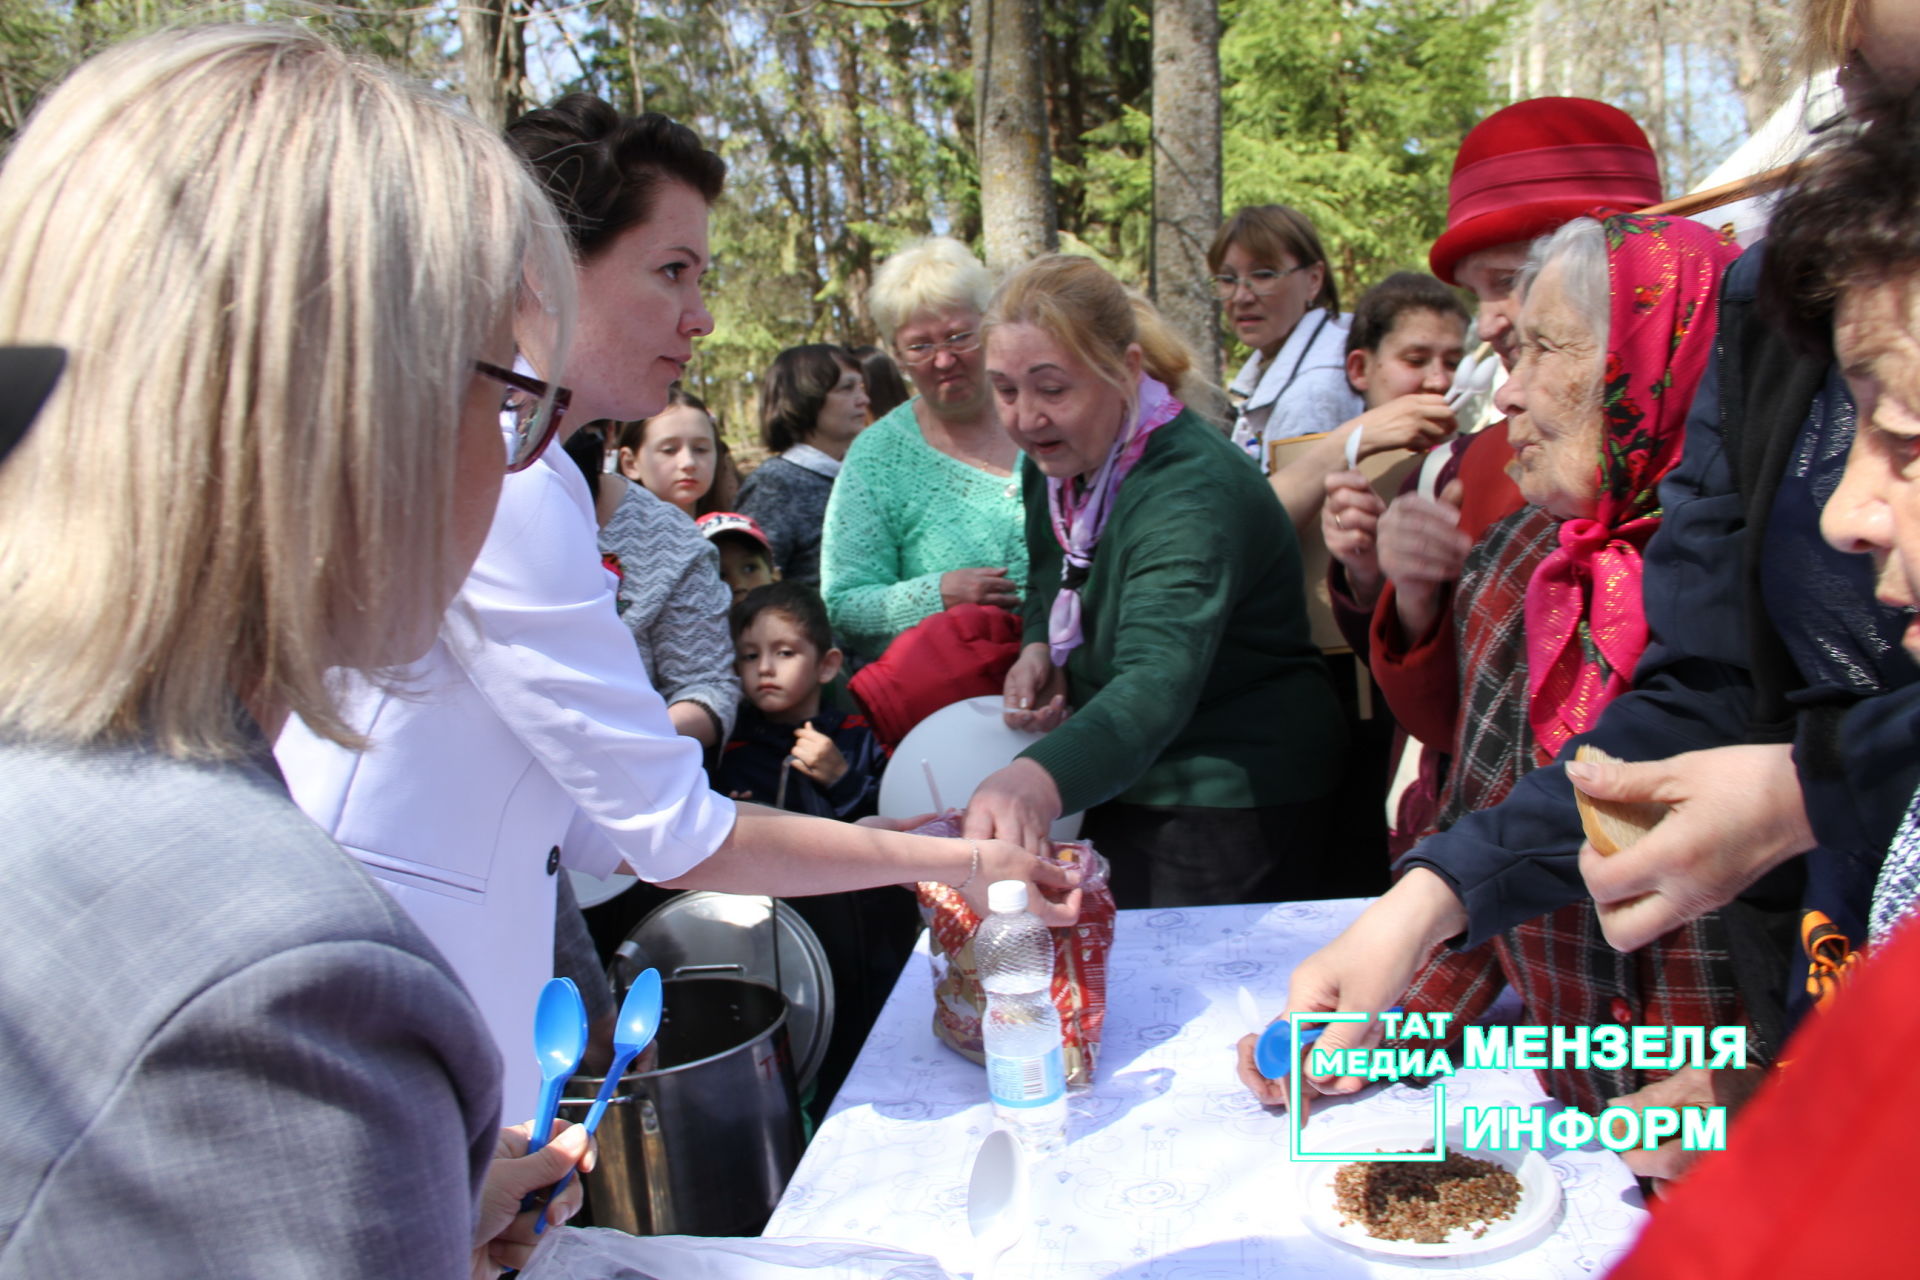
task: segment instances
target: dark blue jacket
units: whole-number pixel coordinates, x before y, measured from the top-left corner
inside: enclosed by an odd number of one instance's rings
[[[879,780],[887,759],[864,714],[845,713],[824,704],[810,723],[833,740],[848,764],[847,773],[832,787],[824,788],[796,768],[788,771],[784,809],[798,813],[851,821],[876,813]],[[712,777],[715,790],[773,808],[777,802],[782,766],[792,748],[796,726],[771,723],[748,701],[743,700],[733,736],[726,742]]]
[[[1829,360],[1797,353],[1753,311],[1762,254],[1757,246],[1733,265],[1723,284],[1715,355],[1690,412],[1684,456],[1660,487],[1665,520],[1645,552],[1644,589],[1650,640],[1630,691],[1608,705],[1594,729],[1563,747],[1561,759],[1589,740],[1622,760],[1655,760],[1692,750],[1749,742],[1791,742],[1819,851],[1760,886],[1762,898],[1800,900],[1799,876],[1810,877],[1807,904],[1861,923],[1851,938],[1861,940],[1872,877],[1920,777],[1917,670],[1897,644],[1907,615],[1874,603],[1870,562],[1828,548],[1817,528],[1818,510],[1839,480],[1853,426],[1853,407]],[[1403,864],[1425,866],[1451,883],[1466,907],[1471,926],[1456,945],[1475,946],[1502,930],[1586,896],[1576,862],[1582,831],[1564,770],[1558,763],[1526,775],[1500,805],[1472,814],[1410,851]]]

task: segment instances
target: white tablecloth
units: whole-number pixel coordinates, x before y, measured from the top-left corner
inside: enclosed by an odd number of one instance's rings
[[[1603,1275],[1624,1253],[1646,1216],[1636,1184],[1621,1160],[1600,1148],[1551,1152],[1550,1164],[1566,1196],[1553,1234],[1520,1251],[1428,1260],[1397,1260],[1328,1241],[1305,1226],[1285,1115],[1258,1106],[1235,1078],[1231,1046],[1247,1029],[1235,993],[1246,985],[1270,1016],[1282,1010],[1289,971],[1358,914],[1359,901],[1121,912],[1109,972],[1109,1007],[1095,1087],[1072,1098],[1067,1151],[1033,1167],[1032,1229],[1002,1260],[999,1276],[1203,1280],[1293,1276],[1398,1276],[1421,1270],[1524,1280]],[[917,956],[909,964],[764,1234],[867,1239],[934,1256],[957,1275],[971,1272],[975,1257],[963,1208],[972,1156],[993,1125],[982,1068],[951,1052],[931,1034],[931,969]],[[1334,1150],[1339,1129],[1393,1115],[1431,1116],[1430,1093],[1395,1083],[1318,1111],[1307,1130],[1308,1147]],[[1531,1105],[1544,1099],[1533,1074],[1462,1071],[1448,1082],[1448,1109],[1455,1119],[1462,1103]]]

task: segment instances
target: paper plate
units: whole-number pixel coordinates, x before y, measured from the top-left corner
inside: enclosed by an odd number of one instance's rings
[[[979,782],[1005,766],[1042,736],[1006,726],[1001,698],[991,695],[962,700],[935,712],[913,728],[895,750],[880,783],[878,813],[888,818],[910,818],[936,810],[922,761],[931,767],[944,807],[963,809]],[[1051,825],[1054,840],[1073,840],[1079,833],[1082,814],[1065,814]]]
[[[1520,1201],[1511,1217],[1486,1225],[1485,1233],[1475,1238],[1472,1227],[1456,1228],[1445,1242],[1427,1243],[1374,1238],[1358,1222],[1343,1222],[1335,1203],[1334,1178],[1346,1163],[1312,1163],[1301,1174],[1307,1226],[1328,1239],[1376,1253],[1405,1257],[1447,1257],[1465,1255],[1530,1243],[1552,1230],[1561,1201],[1561,1185],[1542,1154],[1535,1151],[1465,1151],[1462,1147],[1462,1130],[1456,1125],[1447,1131],[1448,1150],[1499,1165],[1512,1172],[1521,1184]],[[1398,1119],[1358,1125],[1338,1134],[1340,1149],[1356,1152],[1421,1149],[1433,1144],[1432,1120]]]

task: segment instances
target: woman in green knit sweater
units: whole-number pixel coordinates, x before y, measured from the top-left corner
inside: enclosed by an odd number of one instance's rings
[[[1022,478],[1032,585],[1025,606],[1024,647],[1004,685],[1009,724],[1051,731],[1010,765],[984,781],[968,803],[966,836],[996,835],[1041,851],[1049,824],[1063,812],[1088,811],[1084,832],[1112,861],[1120,906],[1177,906],[1317,897],[1329,873],[1325,804],[1345,761],[1344,730],[1333,693],[1309,637],[1299,556],[1291,523],[1258,473],[1219,433],[1175,398],[1193,366],[1191,354],[1149,305],[1088,259],[1052,255],[1026,265],[1004,283],[987,313],[987,369],[1003,426],[1029,459]]]
[[[877,658],[900,633],[934,614],[969,603],[1017,609],[1027,573],[1022,510],[1014,471],[1019,449],[1001,432],[984,374],[979,328],[992,283],[983,265],[959,242],[939,236],[919,243],[890,258],[878,271],[869,301],[876,324],[915,386],[917,397],[880,418],[853,442],[827,507],[822,550],[822,591],[835,632],[861,660]]]

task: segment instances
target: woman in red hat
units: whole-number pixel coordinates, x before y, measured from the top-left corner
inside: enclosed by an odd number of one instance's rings
[[[1656,485],[1680,458],[1686,413],[1714,342],[1714,290],[1734,251],[1704,226],[1681,218],[1576,219],[1539,243],[1528,261],[1519,360],[1498,399],[1511,418],[1515,477],[1528,504],[1478,533],[1462,577],[1453,627],[1459,707],[1439,826],[1502,800],[1519,777],[1552,760],[1569,738],[1590,728],[1601,708],[1623,692],[1649,636],[1640,591],[1642,550],[1662,521]],[[1545,1024],[1731,1025],[1742,1020],[1718,920],[1699,921],[1633,957],[1620,957],[1604,942],[1592,904],[1578,903],[1508,931],[1488,946],[1461,954],[1443,950],[1394,1003],[1455,1014],[1459,1027],[1479,1019],[1506,981],[1523,996],[1530,1022]],[[1544,1073],[1546,1085],[1559,1100],[1591,1113],[1646,1082],[1630,1073],[1581,1067]],[[1411,637],[1377,621],[1372,644],[1376,665],[1391,664]]]
[[[1456,372],[1456,408],[1463,434],[1427,492],[1402,495],[1389,509],[1358,470],[1327,475],[1323,524],[1337,531],[1327,542],[1347,553],[1330,570],[1330,594],[1343,631],[1358,652],[1365,653],[1384,574],[1395,583],[1399,612],[1410,619],[1409,632],[1432,640],[1402,654],[1391,670],[1375,672],[1407,733],[1425,743],[1450,743],[1459,697],[1449,616],[1452,587],[1473,539],[1464,530],[1483,529],[1523,504],[1505,470],[1511,458],[1503,416],[1491,408],[1492,397],[1514,359],[1514,325],[1520,305],[1514,286],[1534,239],[1594,210],[1632,211],[1662,199],[1657,162],[1643,129],[1617,107],[1584,98],[1541,98],[1514,104],[1487,117],[1464,138],[1450,181],[1448,226],[1430,250],[1430,267],[1441,280],[1472,290],[1479,303],[1477,330],[1481,343]],[[1397,800],[1392,848],[1403,850],[1433,823],[1447,759],[1439,746],[1428,746],[1416,782]]]

